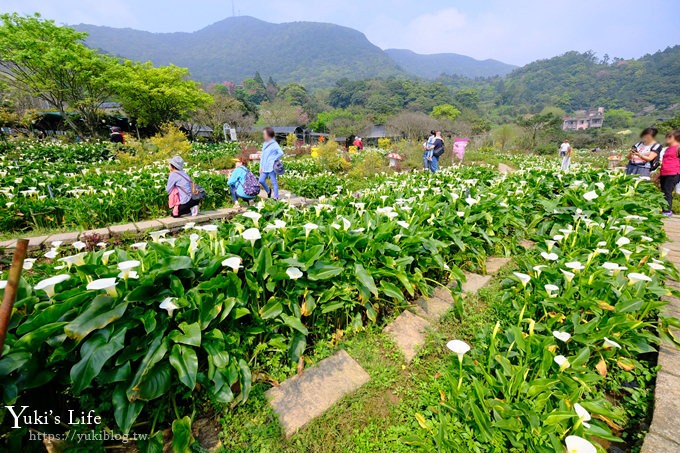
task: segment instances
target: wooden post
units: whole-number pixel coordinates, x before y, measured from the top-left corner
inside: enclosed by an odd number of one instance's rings
[[[2,354],[3,348],[6,336],[8,326],[11,316],[21,275],[29,241],[26,239],[22,239],[17,242],[6,286],[4,291],[4,295],[0,309],[0,357]]]

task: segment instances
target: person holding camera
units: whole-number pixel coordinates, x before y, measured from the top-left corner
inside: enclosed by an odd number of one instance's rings
[[[662,145],[655,141],[658,130],[650,127],[642,131],[640,136],[641,141],[632,146],[628,156],[629,162],[626,168],[626,173],[630,175],[637,175],[645,177],[649,177],[651,172],[655,170],[659,165]]]

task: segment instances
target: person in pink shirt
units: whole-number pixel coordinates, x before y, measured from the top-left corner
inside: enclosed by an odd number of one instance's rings
[[[680,146],[680,130],[675,130],[667,134],[666,141],[668,148],[665,150],[661,165],[660,176],[660,185],[668,205],[668,209],[663,211],[663,215],[670,217],[673,213],[672,211],[673,193],[675,188],[680,181],[680,158],[678,154]]]

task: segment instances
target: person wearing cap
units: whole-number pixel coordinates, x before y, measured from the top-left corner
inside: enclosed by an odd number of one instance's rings
[[[170,197],[173,197],[173,191],[176,191],[174,196],[178,196],[179,205],[177,210],[173,210],[173,217],[180,217],[189,214],[194,217],[198,215],[198,207],[200,200],[193,199],[192,194],[192,180],[184,171],[185,162],[180,156],[176,156],[168,160],[169,166],[169,174],[166,186],[166,191]]]
[[[570,160],[572,152],[572,148],[568,140],[564,140],[564,141],[560,146],[559,150],[559,154],[562,159],[562,163],[561,168],[564,172],[568,171],[570,166]]]

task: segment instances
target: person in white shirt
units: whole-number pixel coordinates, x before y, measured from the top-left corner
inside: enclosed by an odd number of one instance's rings
[[[655,138],[659,130],[650,127],[642,131],[640,136],[641,141],[632,146],[628,156],[629,162],[626,168],[626,173],[630,175],[637,175],[645,177],[649,177],[651,172],[658,167],[659,158],[662,150],[662,145],[656,142]]]
[[[569,140],[565,140],[560,146],[559,151],[559,156],[563,158],[561,168],[563,172],[568,171],[570,166],[570,160],[572,152],[572,148],[569,143]]]

